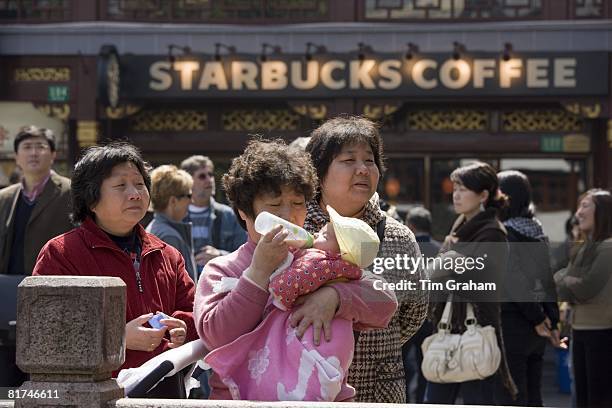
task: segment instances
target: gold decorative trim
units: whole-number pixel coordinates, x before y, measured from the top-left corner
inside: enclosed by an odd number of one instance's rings
[[[71,110],[70,105],[66,104],[57,105],[55,104],[41,104],[39,105],[35,105],[37,109],[46,115],[50,117],[57,118],[64,121],[68,119],[70,115]]]
[[[204,131],[208,129],[208,117],[206,111],[188,110],[152,110],[142,111],[130,118],[130,130],[137,132],[169,132],[192,131]]]
[[[394,113],[399,109],[399,105],[386,104],[382,105],[366,104],[363,109],[363,115],[367,118],[373,120],[377,120],[381,119],[386,116],[390,115]]]
[[[115,120],[124,118],[135,114],[139,112],[142,108],[141,106],[128,104],[126,105],[121,105],[115,108],[110,107],[106,107],[105,112],[107,118]]]
[[[94,121],[77,121],[77,140],[80,148],[84,148],[96,145],[98,140],[98,135],[99,131],[98,126],[98,122]]]
[[[71,72],[70,68],[64,67],[59,68],[55,67],[29,67],[25,68],[16,68],[14,72],[14,80],[18,82],[68,82],[71,78]]]
[[[314,120],[321,120],[326,119],[328,111],[328,107],[324,104],[303,104],[299,105],[293,105],[292,108],[295,112],[302,116],[308,117]]]
[[[265,110],[236,110],[223,113],[221,118],[223,130],[228,131],[260,131],[262,130],[269,131],[276,130],[274,131],[300,130],[300,115],[293,112],[287,109],[283,110],[279,109],[275,110],[267,109]]]
[[[0,148],[2,148],[9,137],[9,133],[8,129],[7,129],[1,125],[0,126]]]
[[[602,113],[602,107],[600,103],[595,103],[591,105],[583,104],[576,102],[564,104],[564,108],[570,113],[591,119],[599,117]]]
[[[588,153],[591,149],[590,138],[584,134],[574,134],[563,136],[563,152],[580,153]]]
[[[506,132],[536,132],[545,131],[570,132],[581,131],[583,128],[583,119],[562,109],[550,109],[548,110],[519,110],[502,112],[501,117],[502,130]]]
[[[607,122],[607,139],[609,144],[609,148],[612,149],[612,119],[609,119]]]
[[[487,111],[481,110],[456,109],[450,110],[435,110],[421,110],[407,113],[407,126],[409,130],[426,131],[486,131],[489,127],[489,118]]]

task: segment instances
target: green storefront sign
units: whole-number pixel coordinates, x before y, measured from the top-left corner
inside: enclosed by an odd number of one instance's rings
[[[52,85],[48,87],[48,102],[67,102],[69,99],[69,90],[68,86],[60,85]]]
[[[549,135],[540,137],[540,150],[543,152],[563,152],[563,140],[562,136],[554,135],[555,136]]]

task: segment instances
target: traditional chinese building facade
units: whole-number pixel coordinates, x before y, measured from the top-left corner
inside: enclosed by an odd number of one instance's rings
[[[1,162],[6,173],[12,164],[12,139],[16,126],[30,118],[48,118],[64,136],[60,156],[67,169],[83,147],[109,139],[127,138],[137,144],[151,163],[177,162],[193,153],[211,155],[221,174],[254,133],[291,140],[308,134],[320,122],[341,113],[363,115],[380,122],[390,168],[379,186],[381,195],[401,208],[420,202],[433,211],[437,235],[445,231],[452,216],[448,208],[450,188],[448,173],[466,160],[488,160],[499,169],[518,168],[530,175],[541,215],[551,228],[562,229],[558,221],[574,208],[577,195],[591,186],[612,187],[612,106],[611,102],[612,0],[554,0],[492,1],[486,8],[479,2],[449,0],[437,2],[356,0],[352,1],[188,1],[180,2],[99,0],[87,1],[62,0],[34,9],[31,2],[17,1],[0,5],[0,122]]]

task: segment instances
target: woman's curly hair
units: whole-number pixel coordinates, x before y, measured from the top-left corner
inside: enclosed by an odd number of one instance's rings
[[[318,181],[316,171],[311,161],[309,154],[294,147],[289,147],[282,139],[272,140],[266,140],[257,138],[249,142],[242,155],[233,159],[231,166],[227,173],[223,176],[222,181],[227,197],[230,202],[240,224],[246,229],[246,224],[240,217],[238,210],[242,211],[250,217],[255,218],[253,203],[257,196],[263,194],[281,194],[281,188],[287,186],[304,195],[306,201],[310,201],[318,187]]]

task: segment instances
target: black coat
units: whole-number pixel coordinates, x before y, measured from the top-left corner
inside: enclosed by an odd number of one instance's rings
[[[507,231],[498,219],[494,208],[490,208],[477,214],[467,222],[463,215],[457,219],[451,230],[451,234],[458,239],[457,243],[442,248],[441,252],[453,250],[465,256],[484,259],[484,270],[467,270],[461,274],[453,273],[449,278],[459,282],[488,282],[495,283],[498,290],[494,291],[455,291],[453,295],[452,332],[461,333],[465,331],[466,305],[468,301],[473,304],[475,316],[480,326],[492,325],[495,329],[497,338],[502,354],[502,360],[498,372],[501,376],[502,382],[512,395],[516,395],[517,391],[507,365],[503,343],[499,300],[501,296],[502,278],[507,270],[508,254]],[[446,303],[441,301],[432,304],[430,314],[434,327],[439,323]]]
[[[549,246],[544,239],[532,237],[522,234],[511,227],[507,227],[508,240],[510,244],[509,267],[504,280],[504,300],[516,300],[512,302],[502,302],[502,316],[504,320],[504,331],[516,331],[526,328],[533,332],[533,327],[541,323],[547,316],[551,322],[552,327],[556,328],[559,321],[559,311],[557,302],[556,289],[550,264]],[[511,327],[507,322],[513,322]],[[519,324],[522,320],[526,324]],[[514,327],[518,324],[522,327]]]

